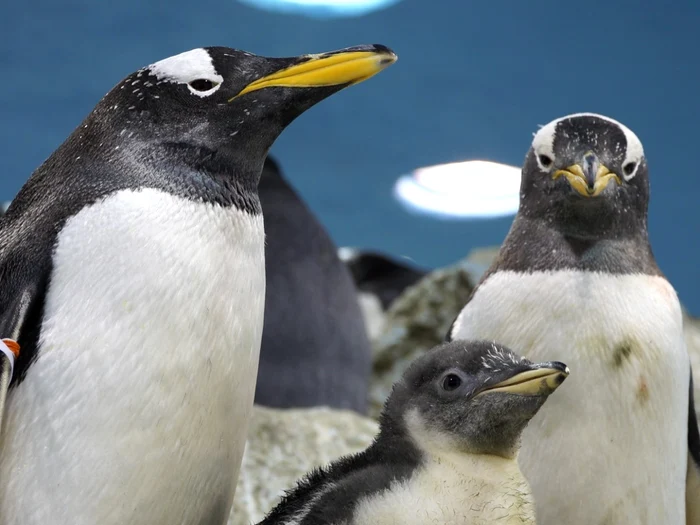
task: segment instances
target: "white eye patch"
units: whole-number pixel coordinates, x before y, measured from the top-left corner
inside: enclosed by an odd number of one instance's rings
[[[216,92],[220,87],[223,81],[223,77],[217,73],[210,55],[205,49],[198,48],[158,61],[147,68],[160,82],[169,82],[187,85],[190,92],[200,97],[206,97]]]
[[[548,171],[541,161],[543,156],[555,161],[553,149],[553,146],[557,124],[564,120],[579,117],[595,117],[613,124],[621,130],[625,136],[627,144],[625,157],[622,164],[623,168],[623,173],[621,174],[626,181],[630,180],[635,176],[644,156],[643,146],[635,133],[618,121],[602,115],[591,113],[579,113],[562,117],[552,121],[541,128],[534,135],[532,147],[536,155],[538,164],[543,171]]]
[[[563,119],[557,119],[544,126],[536,133],[534,135],[532,146],[538,165],[542,171],[548,171],[551,166],[556,160],[553,149],[556,127],[557,123]],[[549,164],[547,164],[547,159],[549,159]]]

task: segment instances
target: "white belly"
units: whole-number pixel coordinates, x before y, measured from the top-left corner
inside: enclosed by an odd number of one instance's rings
[[[519,463],[533,490],[539,525],[601,525],[606,524],[685,525],[685,479],[686,475],[689,363],[683,340],[681,311],[675,292],[664,278],[639,275],[621,276],[565,271],[552,273],[516,274],[512,272],[496,272],[482,284],[457,321],[455,337],[496,340],[535,361],[560,360],[571,368],[571,376],[549,399],[524,433]]]
[[[252,407],[263,321],[265,276],[263,217],[252,217],[237,210],[188,201],[153,190],[120,192],[72,217],[59,235],[41,335],[39,356],[24,380],[9,396],[0,457],[0,523],[31,525],[192,524],[225,522],[231,504]]]
[[[351,525],[490,525],[494,524],[513,525],[534,525],[534,514],[530,493],[515,460],[483,455],[452,454],[448,457],[443,456],[430,460],[407,481],[393,484],[388,490],[361,501],[357,506]]]

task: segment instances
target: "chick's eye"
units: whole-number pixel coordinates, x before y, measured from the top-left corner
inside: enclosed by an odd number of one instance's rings
[[[623,168],[623,170],[624,174],[628,176],[632,174],[635,170],[637,166],[638,165],[634,162],[628,162]]]
[[[448,374],[443,380],[442,385],[444,390],[448,391],[452,391],[458,388],[462,384],[462,380],[458,375],[454,374]]]
[[[202,92],[211,90],[218,84],[210,80],[204,79],[197,79],[190,82],[189,85],[194,90]]]
[[[541,153],[538,157],[539,161],[542,166],[546,168],[551,166],[553,162],[553,161],[549,156],[542,154]]]

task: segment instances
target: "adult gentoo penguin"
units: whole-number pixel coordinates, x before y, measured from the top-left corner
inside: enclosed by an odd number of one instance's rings
[[[520,464],[533,489],[539,524],[666,524],[699,523],[700,491],[697,487],[700,442],[689,390],[690,367],[682,332],[681,309],[675,291],[657,267],[648,239],[647,224],[649,185],[647,162],[641,142],[629,128],[605,116],[584,113],[559,118],[541,128],[535,135],[523,167],[519,211],[495,262],[484,276],[449,331],[448,339],[496,338],[505,345],[518,345],[531,360],[562,359],[577,371],[544,412],[537,415],[524,434]],[[688,489],[688,508],[686,512],[686,480]]]
[[[322,405],[365,413],[369,379],[371,372],[371,350],[356,292],[349,270],[338,257],[337,248],[323,226],[282,174],[279,164],[268,155],[265,163],[259,185],[266,235],[266,292],[265,315],[255,403],[274,407],[305,407]]]
[[[266,58],[223,47],[197,49],[159,61],[132,74],[110,91],[59,149],[38,168],[14,200],[0,224],[0,337],[16,339],[22,345],[7,403],[0,454],[0,524],[222,524],[228,519],[254,393],[262,328],[265,289],[263,220],[256,188],[267,150],[281,131],[304,110],[342,88],[372,76],[396,59],[384,46],[363,46],[330,53],[292,58]]]
[[[316,470],[300,482],[259,525],[431,525],[435,524],[472,525],[491,523],[516,524],[534,524],[534,511],[528,486],[519,469],[516,460],[522,431],[552,393],[568,375],[568,367],[558,362],[532,364],[501,345],[480,341],[457,341],[437,347],[419,358],[412,364],[390,394],[380,419],[380,433],[370,447],[361,453],[340,459],[326,468]]]

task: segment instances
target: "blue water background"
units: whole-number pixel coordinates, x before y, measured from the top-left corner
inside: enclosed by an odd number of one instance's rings
[[[474,247],[501,243],[512,219],[469,222],[445,222],[408,214],[391,196],[396,177],[420,166],[476,157],[520,165],[536,127],[571,112],[592,111],[607,114],[628,124],[644,142],[652,177],[652,199],[649,225],[654,252],[688,309],[700,314],[700,284],[697,278],[700,249],[700,210],[697,206],[700,176],[697,171],[700,134],[696,125],[700,118],[699,2],[668,3],[596,0],[585,2],[529,1],[407,0],[363,17],[328,20],[262,11],[231,0],[169,1],[122,0],[118,2],[33,0],[24,2],[3,1],[0,8],[0,200],[11,199],[32,171],[57,147],[108,90],[131,71],[171,54],[206,45],[227,45],[266,55],[283,56],[324,51],[361,43],[383,43],[393,48],[401,59],[389,70],[324,102],[297,120],[272,148],[290,179],[322,220],[338,244],[378,248],[431,267],[452,263]]]

